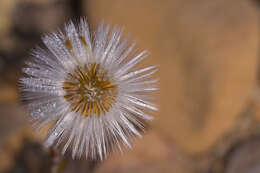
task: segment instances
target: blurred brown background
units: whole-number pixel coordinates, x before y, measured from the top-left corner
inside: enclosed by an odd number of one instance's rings
[[[126,150],[123,154],[114,153],[104,162],[98,163],[82,160],[74,161],[70,159],[70,155],[64,157],[68,159],[67,165],[64,172],[123,173],[226,173],[260,173],[260,127],[259,52],[260,29],[259,20],[260,2],[256,0],[217,0],[213,1],[203,0],[190,1],[185,0],[43,0],[0,0],[0,172],[9,173],[35,173],[50,172],[51,162],[51,155],[40,145],[47,129],[34,133],[27,122],[27,114],[21,105],[17,88],[17,80],[21,74],[20,70],[31,49],[40,42],[40,37],[43,33],[54,30],[70,19],[76,19],[86,15],[92,29],[103,19],[109,24],[123,26],[126,34],[131,33],[132,39],[136,39],[140,48],[149,50],[152,54],[143,64],[147,65],[158,64],[159,68],[160,87],[157,102],[161,110],[155,114],[155,119],[142,139],[136,139],[132,150]]]

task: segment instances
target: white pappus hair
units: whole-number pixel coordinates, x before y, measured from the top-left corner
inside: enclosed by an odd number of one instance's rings
[[[122,39],[122,30],[115,27],[110,32],[110,27],[102,22],[99,25],[94,36],[91,36],[89,30],[86,20],[82,18],[77,26],[70,22],[65,25],[65,32],[59,31],[48,34],[43,37],[43,42],[46,48],[37,47],[32,52],[32,60],[25,63],[26,67],[22,69],[25,74],[20,80],[22,98],[26,103],[33,125],[38,129],[44,126],[50,122],[55,122],[50,130],[45,143],[46,147],[55,147],[62,146],[63,155],[71,145],[73,158],[77,157],[79,158],[84,154],[86,158],[102,160],[107,157],[108,152],[116,147],[120,149],[121,142],[130,148],[131,144],[131,137],[136,136],[141,137],[140,131],[144,130],[143,120],[153,120],[149,114],[157,109],[152,100],[151,93],[157,89],[157,80],[153,79],[153,75],[157,70],[156,66],[151,66],[144,68],[136,69],[137,64],[147,57],[147,51],[139,52],[135,51],[135,43],[128,44],[129,37]]]

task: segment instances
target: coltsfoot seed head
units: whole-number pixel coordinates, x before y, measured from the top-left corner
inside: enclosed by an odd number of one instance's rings
[[[153,75],[156,71],[156,66],[150,66],[139,70],[134,67],[148,55],[146,51],[139,53],[134,52],[135,43],[128,45],[128,38],[122,40],[122,29],[113,28],[111,32],[110,27],[102,22],[99,26],[94,36],[91,36],[85,19],[81,19],[79,24],[75,26],[72,21],[65,25],[65,32],[58,31],[44,36],[43,39],[46,48],[37,47],[32,53],[32,60],[27,62],[27,67],[22,69],[25,74],[20,80],[22,96],[31,114],[31,120],[38,129],[53,121],[55,123],[51,129],[45,143],[46,147],[63,145],[62,153],[66,152],[67,148],[71,145],[73,158],[77,157],[80,158],[84,152],[86,158],[95,159],[102,159],[106,157],[108,152],[116,146],[120,149],[121,142],[130,148],[131,145],[131,137],[136,136],[141,137],[140,130],[144,130],[143,120],[152,120],[152,116],[148,115],[151,111],[157,110],[151,100],[151,92],[157,90],[157,80],[152,79]]]

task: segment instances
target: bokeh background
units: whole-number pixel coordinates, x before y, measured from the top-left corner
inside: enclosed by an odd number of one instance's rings
[[[135,139],[132,150],[125,150],[123,154],[114,152],[106,161],[99,163],[92,161],[70,159],[70,154],[64,156],[66,162],[65,173],[83,172],[96,173],[231,173],[260,173],[260,92],[259,88],[260,28],[259,22],[260,2],[256,0],[198,0],[194,1],[186,0],[22,0],[0,0],[0,172],[7,173],[43,173],[50,172],[55,162],[53,154],[41,146],[46,129],[34,133],[27,121],[27,113],[20,104],[17,81],[20,76],[24,60],[28,58],[30,49],[41,42],[40,38],[42,34],[63,27],[63,23],[71,19],[78,19],[82,16],[87,16],[90,28],[94,30],[98,23],[103,19],[108,23],[124,27],[126,33],[130,33],[132,39],[137,39],[138,47],[148,50],[153,54],[142,63],[148,65],[159,65],[160,90],[157,95],[157,100],[160,110],[154,114],[155,118],[142,139]]]

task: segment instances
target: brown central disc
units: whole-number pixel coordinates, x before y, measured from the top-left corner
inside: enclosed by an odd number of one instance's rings
[[[93,115],[100,115],[104,114],[109,111],[115,101],[115,98],[117,94],[117,89],[116,85],[111,82],[105,71],[101,69],[99,65],[94,63],[87,66],[87,65],[81,67],[79,66],[75,69],[73,73],[69,73],[64,83],[63,84],[63,88],[65,92],[64,98],[71,104],[71,109],[85,117]]]

